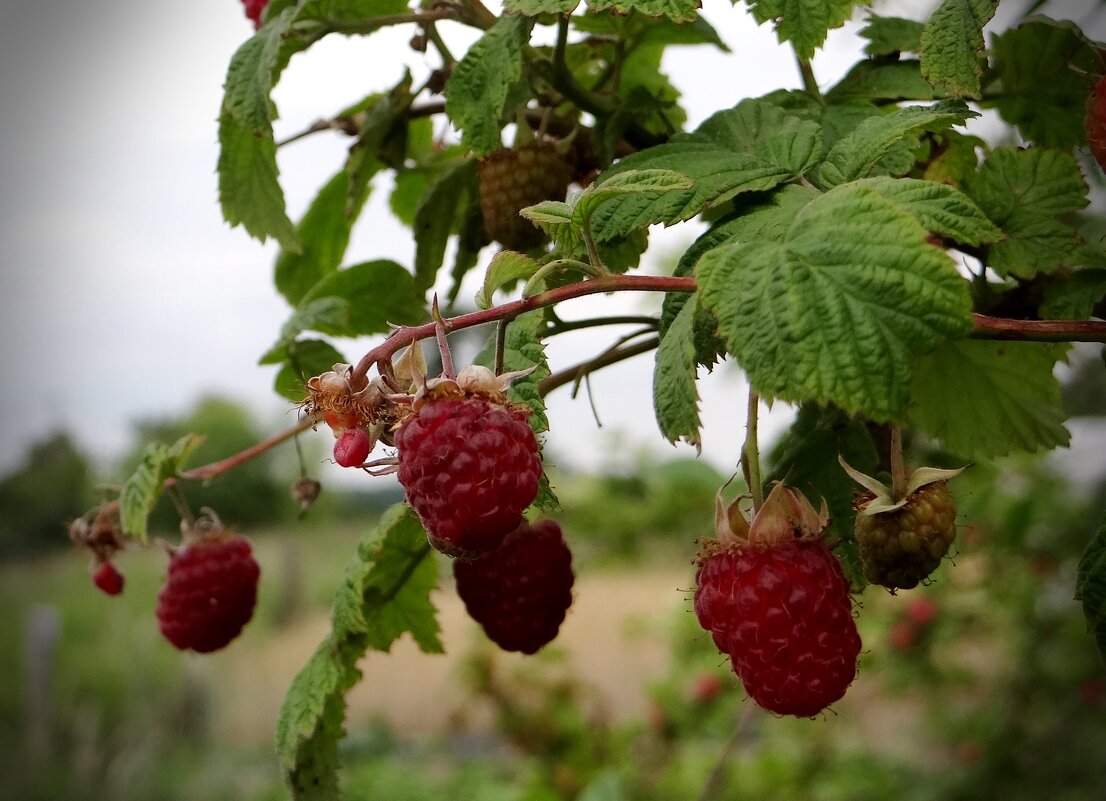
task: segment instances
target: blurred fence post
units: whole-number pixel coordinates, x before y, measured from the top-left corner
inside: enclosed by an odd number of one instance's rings
[[[24,662],[25,672],[25,733],[28,756],[34,762],[44,762],[52,752],[54,726],[54,713],[52,693],[54,662],[54,656],[61,632],[61,623],[58,609],[53,605],[35,604],[27,612],[25,618]]]

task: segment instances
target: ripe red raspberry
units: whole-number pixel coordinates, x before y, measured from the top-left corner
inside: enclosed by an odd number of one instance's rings
[[[156,614],[162,634],[178,649],[208,653],[224,647],[236,637],[253,615],[260,571],[249,542],[244,538],[214,526],[211,531],[175,550],[171,556],[166,582],[159,594]]]
[[[1085,124],[1085,131],[1091,152],[1101,168],[1106,171],[1106,74],[1099,79],[1089,94],[1086,107]]]
[[[372,438],[363,428],[351,428],[344,431],[336,441],[333,450],[333,455],[336,463],[343,467],[359,467],[364,464],[373,446]]]
[[[453,567],[457,590],[470,616],[480,624],[489,638],[505,650],[532,654],[554,639],[572,601],[573,574],[570,551],[563,538],[560,526],[552,520],[543,520],[531,525],[525,523],[507,536],[498,548],[474,560],[454,560]]]
[[[416,397],[414,412],[403,421],[393,438],[398,451],[398,477],[408,501],[420,517],[434,547],[451,556],[474,557],[496,548],[523,520],[523,513],[536,496],[542,469],[537,441],[527,421],[528,411],[492,394],[462,390],[456,382],[443,378],[423,397]]]
[[[701,626],[709,632],[718,648],[730,656],[734,670],[755,702],[778,715],[814,716],[842,697],[854,678],[861,644],[853,616],[849,585],[839,563],[821,538],[828,516],[816,513],[804,496],[778,483],[750,526],[735,505],[726,510],[719,501],[717,523],[718,537],[703,543],[696,580],[695,611]]]
[[[481,208],[486,232],[490,238],[499,242],[504,248],[522,251],[535,247],[544,241],[544,233],[529,221],[519,215],[520,209],[548,200],[564,200],[574,170],[551,142],[532,141],[512,149],[498,149],[478,163]]]
[[[265,8],[268,4],[270,0],[242,0],[245,9],[245,13],[248,18],[253,21],[256,30],[261,27],[261,16]]]
[[[123,591],[125,578],[112,561],[108,560],[103,562],[93,574],[93,584],[105,593],[112,596],[118,595]]]

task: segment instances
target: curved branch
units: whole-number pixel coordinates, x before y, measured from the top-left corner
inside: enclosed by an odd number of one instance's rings
[[[621,291],[692,292],[696,289],[695,279],[691,277],[636,275],[607,275],[570,284],[491,308],[448,318],[444,321],[449,331],[454,331],[515,317],[523,313],[587,295]],[[414,342],[434,336],[436,324],[432,322],[419,326],[398,328],[380,345],[366,353],[354,368],[353,379],[364,378],[375,363],[389,360],[401,349]]]

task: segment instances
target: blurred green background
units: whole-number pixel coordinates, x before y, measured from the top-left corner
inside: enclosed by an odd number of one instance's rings
[[[424,656],[405,638],[388,654],[371,654],[361,665],[366,677],[350,696],[343,778],[348,799],[504,801],[714,799],[1034,799],[1099,799],[1106,784],[1106,673],[1073,595],[1077,560],[1106,509],[1106,474],[1065,471],[1049,460],[1028,457],[975,466],[954,483],[962,523],[956,548],[929,585],[893,596],[875,587],[861,593],[856,613],[864,644],[859,677],[844,699],[815,721],[774,718],[754,707],[690,611],[695,540],[712,532],[713,494],[728,477],[694,460],[659,461],[643,454],[632,473],[552,476],[565,511],[559,516],[576,558],[575,603],[557,641],[533,658],[498,653],[464,615],[444,559],[436,602],[447,654]],[[271,742],[286,687],[327,631],[330,597],[358,541],[399,494],[392,483],[366,478],[364,489],[329,487],[302,521],[288,491],[300,472],[291,446],[205,487],[187,488],[192,506],[208,505],[253,540],[263,575],[257,614],[242,636],[225,651],[205,657],[178,653],[158,635],[153,610],[166,559],[155,535],[175,540],[173,507],[158,509],[150,548],[130,548],[116,559],[128,580],[122,597],[106,598],[91,585],[87,555],[69,549],[64,524],[96,503],[98,482],[120,480],[148,440],[170,441],[190,430],[209,436],[191,465],[217,458],[263,437],[248,411],[224,399],[208,398],[184,418],[137,425],[133,453],[115,466],[93,465],[63,432],[27,452],[23,467],[0,480],[0,596],[5,610],[0,636],[0,797],[25,800],[260,801],[287,797]],[[1102,437],[1104,429],[1090,416],[1105,396],[1078,374],[1068,384],[1072,409]],[[324,458],[325,436],[303,437],[308,466]],[[943,459],[916,442],[910,459]]]

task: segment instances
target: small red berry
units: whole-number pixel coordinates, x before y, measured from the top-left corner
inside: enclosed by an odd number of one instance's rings
[[[351,428],[344,431],[335,443],[333,450],[334,461],[342,467],[359,467],[364,464],[373,446],[372,440],[369,434],[362,428]]]
[[[1106,74],[1098,80],[1088,96],[1085,119],[1085,131],[1091,152],[1101,168],[1106,171]]]
[[[119,595],[123,591],[125,580],[124,576],[117,568],[111,560],[102,562],[93,575],[93,581],[96,586],[105,593],[112,596]]]
[[[511,404],[478,396],[450,396],[426,399],[395,433],[394,441],[398,451],[398,479],[405,490],[407,501],[420,516],[432,544],[447,555],[473,557],[496,548],[507,534],[520,525],[524,511],[536,497],[542,468],[537,441],[527,421],[527,411]]]
[[[252,616],[255,605],[260,571],[249,542],[243,537],[216,528],[205,536],[179,547],[171,556],[166,582],[159,594],[156,612],[161,633],[178,649],[207,653],[224,647],[236,637]]]
[[[574,580],[570,551],[563,538],[560,526],[552,520],[543,520],[531,525],[525,523],[507,536],[498,548],[474,560],[455,560],[453,566],[457,590],[470,616],[480,624],[488,636],[504,650],[532,654],[554,639],[571,603]]]
[[[803,495],[778,483],[749,526],[735,503],[726,509],[719,500],[716,521],[717,538],[704,541],[699,559],[694,608],[701,626],[710,633],[718,649],[730,656],[733,668],[751,697],[763,708],[781,715],[814,716],[842,697],[854,678],[861,643],[853,616],[849,585],[839,563],[821,537],[829,515],[816,512]]]
[[[261,28],[261,16],[265,8],[268,4],[270,0],[242,0],[244,7],[246,16],[254,23],[255,29]]]

